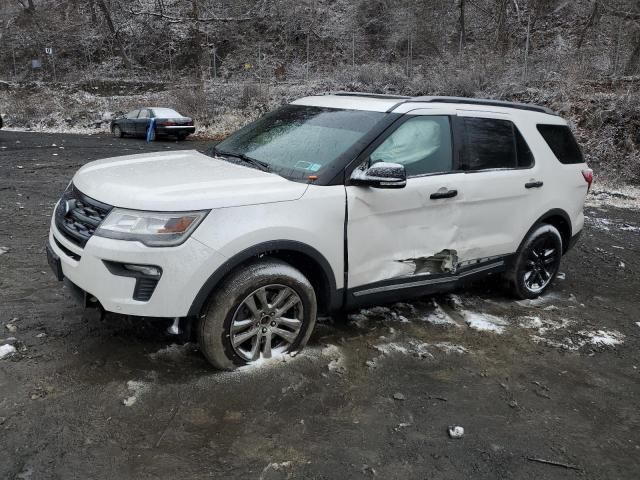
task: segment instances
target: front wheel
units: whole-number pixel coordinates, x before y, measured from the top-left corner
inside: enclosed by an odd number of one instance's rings
[[[247,266],[234,273],[212,294],[204,316],[200,319],[198,334],[201,351],[213,366],[219,369],[228,370],[279,353],[296,353],[305,346],[315,325],[317,310],[316,296],[312,285],[301,272],[285,262],[275,259],[266,259]]]
[[[514,295],[521,299],[529,299],[538,297],[550,286],[558,271],[562,254],[562,238],[558,230],[553,225],[543,224],[533,230],[526,238],[517,253],[515,262],[506,276],[508,282]]]

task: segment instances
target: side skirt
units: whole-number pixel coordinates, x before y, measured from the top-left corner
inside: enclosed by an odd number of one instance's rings
[[[489,275],[505,271],[510,265],[515,255],[496,257],[459,268],[454,274],[438,274],[416,275],[401,277],[356,287],[347,291],[345,306],[348,310],[420,297],[426,295],[454,290],[469,281]]]

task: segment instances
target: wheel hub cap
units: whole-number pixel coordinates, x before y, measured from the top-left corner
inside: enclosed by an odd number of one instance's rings
[[[527,289],[532,292],[538,292],[542,290],[546,287],[553,277],[557,268],[557,262],[559,253],[552,238],[546,236],[538,239],[529,247],[527,254],[523,275],[524,284]]]

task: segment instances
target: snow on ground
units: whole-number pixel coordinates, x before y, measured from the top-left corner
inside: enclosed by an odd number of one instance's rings
[[[123,404],[128,407],[133,406],[137,401],[139,396],[148,391],[150,387],[149,383],[141,381],[131,380],[127,382],[127,388],[129,392],[129,396],[123,400]]]
[[[471,329],[490,332],[498,334],[502,334],[509,323],[506,319],[489,314],[470,311],[463,311],[463,315],[467,324]]]
[[[327,367],[329,371],[337,373],[342,373],[346,372],[345,360],[341,350],[338,346],[334,345],[329,345],[322,349],[322,355],[331,359]]]
[[[435,326],[448,327],[461,327],[458,323],[445,312],[435,299],[432,300],[434,311],[420,318],[421,320],[431,324]]]
[[[582,330],[577,333],[582,336],[591,344],[597,346],[614,346],[623,343],[625,336],[621,333],[615,330],[608,331],[604,330],[588,331]]]
[[[0,359],[7,357],[16,353],[16,349],[13,345],[7,344],[0,346]]]
[[[576,322],[563,318],[556,320],[548,318],[543,318],[539,316],[525,316],[520,318],[519,323],[520,326],[526,329],[536,330],[539,335],[543,335],[547,333],[563,329],[565,329]]]
[[[616,230],[627,231],[636,233],[640,232],[640,226],[627,223],[622,223],[610,220],[611,219],[597,217],[593,217],[585,215],[585,222],[590,226],[599,230],[605,231]]]
[[[195,350],[196,346],[190,343],[187,343],[182,345],[174,344],[169,345],[161,349],[154,353],[149,354],[149,357],[153,360],[174,360],[174,361],[183,359],[185,355]]]
[[[437,350],[446,354],[465,354],[469,351],[463,346],[447,342],[440,342],[432,344],[413,339],[402,342],[389,342],[376,345],[372,347],[383,355],[374,359],[374,362],[381,357],[396,354],[407,355],[422,358],[434,358],[433,351]]]
[[[621,208],[640,209],[640,188],[636,186],[615,186],[597,183],[586,198],[586,205],[592,207],[611,206]]]
[[[554,301],[567,301],[557,292],[552,291],[544,294],[536,298],[532,299],[516,300],[515,303],[520,306],[525,307],[539,307],[550,303]],[[576,301],[575,296],[571,295],[568,299],[571,303]]]
[[[587,345],[598,347],[614,347],[624,342],[625,335],[615,330],[596,330],[592,331],[582,330],[574,334],[568,333],[568,335],[559,339],[545,337],[538,335],[534,335],[530,338],[533,342],[565,350],[574,351],[578,350]]]

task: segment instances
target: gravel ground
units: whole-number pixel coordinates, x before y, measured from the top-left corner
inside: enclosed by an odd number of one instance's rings
[[[0,362],[0,478],[37,479],[60,478],[256,478],[382,478],[387,479],[536,478],[634,479],[640,477],[640,378],[640,276],[640,214],[637,209],[611,207],[603,195],[587,211],[587,229],[580,244],[563,259],[562,275],[544,298],[516,303],[503,295],[496,282],[483,282],[463,292],[364,310],[345,319],[322,319],[305,352],[295,358],[283,357],[231,373],[212,372],[194,344],[176,345],[164,334],[165,322],[108,315],[103,319],[76,306],[48,269],[44,249],[52,207],[76,169],[90,160],[142,151],[207,147],[197,141],[144,143],[140,140],[97,136],[0,132],[0,355],[7,354]],[[455,439],[448,435],[448,426],[463,426],[464,437]]]

